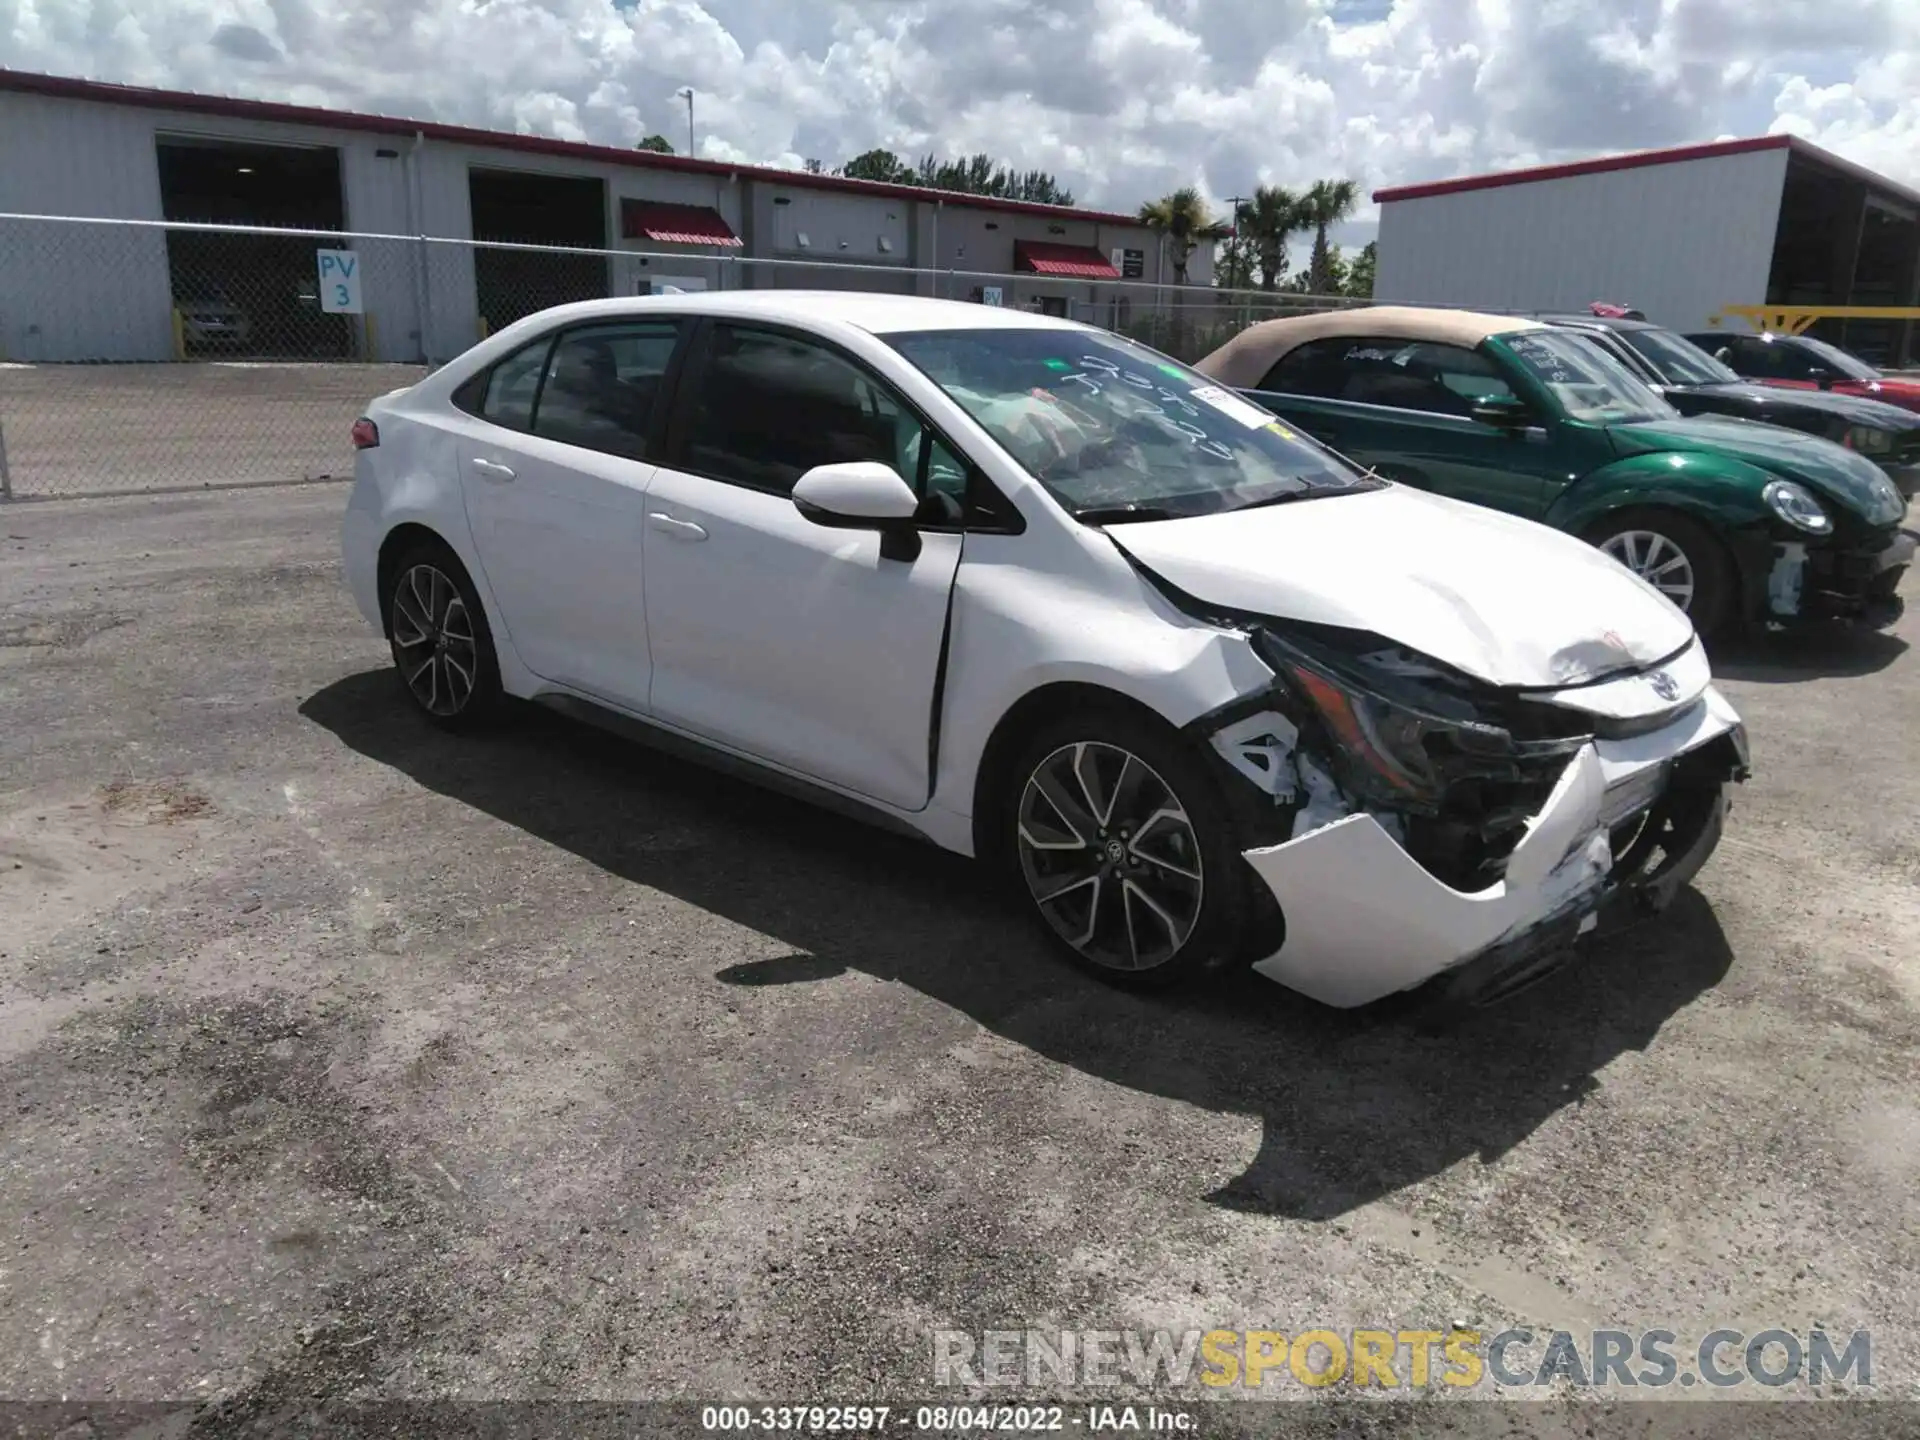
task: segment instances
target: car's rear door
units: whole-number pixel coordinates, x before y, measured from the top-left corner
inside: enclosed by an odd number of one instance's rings
[[[644,495],[655,471],[650,455],[664,437],[661,400],[684,325],[671,317],[607,321],[569,327],[503,359],[458,440],[463,492],[482,568],[514,650],[535,675],[630,709],[644,710],[650,679],[643,569]]]
[[[860,460],[886,461],[924,490],[929,474],[964,470],[952,452],[874,370],[810,333],[717,320],[703,327],[676,393],[666,454],[648,495],[643,565],[653,672],[650,709],[656,719],[756,759],[902,809],[922,809],[930,798],[930,730],[949,606],[963,541],[958,523],[923,530],[916,554],[891,558],[875,532],[824,528],[803,519],[789,498],[796,479],[815,464]]]

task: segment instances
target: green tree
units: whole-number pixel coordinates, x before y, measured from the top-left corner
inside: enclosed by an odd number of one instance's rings
[[[917,164],[909,164],[892,151],[876,148],[853,158],[833,173],[848,177],[945,191],[1065,206],[1074,204],[1073,194],[1059,185],[1054,175],[1038,170],[1017,171],[982,153],[955,160],[944,160],[933,154],[924,155]]]
[[[1350,217],[1358,204],[1359,194],[1357,183],[1349,179],[1316,181],[1301,198],[1300,215],[1302,225],[1315,230],[1315,241],[1309,271],[1308,293],[1327,294],[1333,278],[1328,265],[1332,253],[1328,238],[1328,229]]]
[[[1232,237],[1226,239],[1217,252],[1212,281],[1217,288],[1231,290],[1252,289],[1257,259],[1253,243],[1244,233],[1237,233]]]
[[[634,147],[639,150],[672,155],[676,153],[672,144],[661,134],[656,133],[647,135]]]
[[[1187,186],[1141,206],[1138,215],[1141,223],[1167,237],[1168,257],[1172,264],[1176,284],[1185,285],[1192,254],[1200,244],[1226,237],[1226,228],[1212,213],[1197,187]]]
[[[1260,186],[1250,199],[1239,206],[1236,218],[1237,234],[1243,234],[1257,257],[1261,289],[1270,292],[1276,289],[1286,269],[1288,240],[1303,226],[1300,198],[1282,186]]]
[[[1370,241],[1357,255],[1348,268],[1345,290],[1345,294],[1358,298],[1372,299],[1374,290],[1377,259],[1377,241]]]
[[[856,156],[834,172],[852,178],[891,183],[914,184],[914,171],[893,152],[882,148],[875,148]]]
[[[1283,289],[1290,293],[1315,296],[1339,296],[1351,293],[1346,287],[1350,284],[1351,265],[1338,245],[1329,244],[1322,250],[1317,249],[1316,260],[1322,267],[1320,279],[1317,283],[1311,270],[1299,273]]]

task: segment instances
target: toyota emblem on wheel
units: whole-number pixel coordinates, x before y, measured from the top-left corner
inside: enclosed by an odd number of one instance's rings
[[[1668,672],[1656,671],[1650,676],[1650,684],[1654,692],[1660,699],[1670,702],[1676,700],[1680,692],[1680,686]]]

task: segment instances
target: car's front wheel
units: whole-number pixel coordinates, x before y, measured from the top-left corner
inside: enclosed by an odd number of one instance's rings
[[[1734,601],[1732,568],[1724,549],[1710,531],[1684,516],[1660,511],[1637,511],[1613,516],[1587,538],[1655,588],[1686,613],[1701,636],[1714,635],[1728,621]]]
[[[462,729],[476,725],[491,715],[500,695],[498,664],[486,618],[470,579],[457,557],[443,545],[423,544],[409,550],[389,569],[386,614],[388,638],[395,665],[411,699],[428,719],[446,729]]]
[[[1027,894],[1049,932],[1081,965],[1118,984],[1157,989],[1216,969],[1238,953],[1250,908],[1250,871],[1235,847],[1227,812],[1208,773],[1179,736],[1132,714],[1095,712],[1046,725],[1027,742],[1010,772],[1009,847]]]

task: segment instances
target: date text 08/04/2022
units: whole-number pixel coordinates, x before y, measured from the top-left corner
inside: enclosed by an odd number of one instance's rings
[[[869,1405],[743,1405],[702,1407],[702,1429],[721,1432],[788,1431],[807,1433],[882,1434],[908,1430],[935,1433],[1086,1431],[1189,1433],[1195,1429],[1194,1417],[1185,1411],[1152,1405],[943,1405],[908,1407]]]

